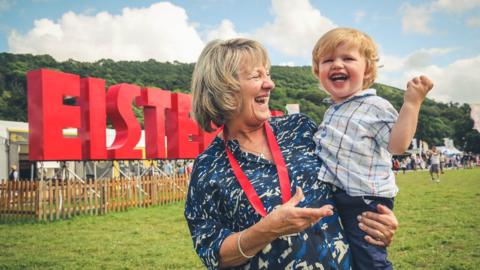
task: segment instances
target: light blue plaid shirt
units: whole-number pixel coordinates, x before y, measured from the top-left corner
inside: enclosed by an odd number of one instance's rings
[[[324,162],[319,172],[318,178],[324,182],[328,182],[344,190],[351,196],[372,196],[392,198],[397,194],[398,188],[395,183],[395,177],[391,167],[392,155],[387,151],[391,130],[398,117],[398,113],[388,101],[376,95],[375,89],[367,89],[344,101],[330,106],[326,112],[322,122],[314,136],[317,146],[316,153]]]

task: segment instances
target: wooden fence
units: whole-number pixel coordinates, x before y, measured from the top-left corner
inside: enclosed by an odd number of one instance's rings
[[[123,211],[135,207],[148,207],[154,205],[161,205],[185,200],[188,184],[189,175],[179,175],[171,177],[147,177],[128,179],[100,179],[88,181],[71,180],[65,181],[58,180],[42,181],[12,181],[0,180],[0,221],[32,220],[49,221],[69,218],[80,215],[101,215],[111,212]]]

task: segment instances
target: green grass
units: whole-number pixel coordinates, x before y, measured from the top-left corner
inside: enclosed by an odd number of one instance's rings
[[[389,251],[390,257],[394,264],[396,269],[480,269],[480,168],[467,170],[448,170],[441,176],[441,182],[438,184],[431,182],[428,172],[416,172],[398,175],[397,180],[400,190],[396,200],[395,212],[399,220],[400,228]]]
[[[202,269],[202,264],[195,254],[193,248],[186,223],[183,217],[183,204],[178,203],[170,206],[163,206],[131,210],[127,212],[114,213],[103,216],[91,216],[79,217],[69,220],[50,223],[28,223],[6,224],[0,225],[0,269]]]
[[[132,210],[98,217],[88,216],[50,223],[30,223],[0,224],[0,269],[201,269],[202,265],[194,252],[183,215],[183,204]],[[469,170],[448,171],[441,176],[442,182],[437,184],[431,182],[426,172],[414,172],[398,175],[397,180],[401,191],[396,199],[395,211],[401,225],[389,253],[396,269],[480,269],[480,169]]]

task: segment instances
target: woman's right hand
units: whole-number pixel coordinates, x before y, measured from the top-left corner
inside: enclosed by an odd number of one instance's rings
[[[224,241],[220,248],[220,267],[225,268],[239,265],[249,260],[241,254],[239,250],[241,248],[243,253],[250,255],[256,254],[267,245],[279,237],[300,232],[319,221],[323,216],[329,216],[333,214],[332,205],[326,205],[320,208],[304,208],[296,207],[304,198],[301,188],[297,187],[296,193],[289,201],[275,209],[257,223],[241,232],[231,234]]]
[[[326,216],[331,216],[333,213],[333,205],[325,205],[320,208],[305,208],[295,207],[301,201],[305,198],[300,187],[297,187],[295,195],[287,202],[274,210],[265,217],[261,222],[265,226],[264,228],[266,233],[272,234],[273,238],[276,238],[280,236],[300,232],[313,225],[319,221],[322,218]]]

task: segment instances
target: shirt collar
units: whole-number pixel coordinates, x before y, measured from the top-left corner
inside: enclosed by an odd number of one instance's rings
[[[331,105],[339,105],[350,101],[353,100],[367,96],[372,96],[370,95],[376,96],[376,89],[370,88],[369,89],[365,89],[343,101],[338,103],[336,103],[330,98],[326,98],[322,101],[325,103]]]

